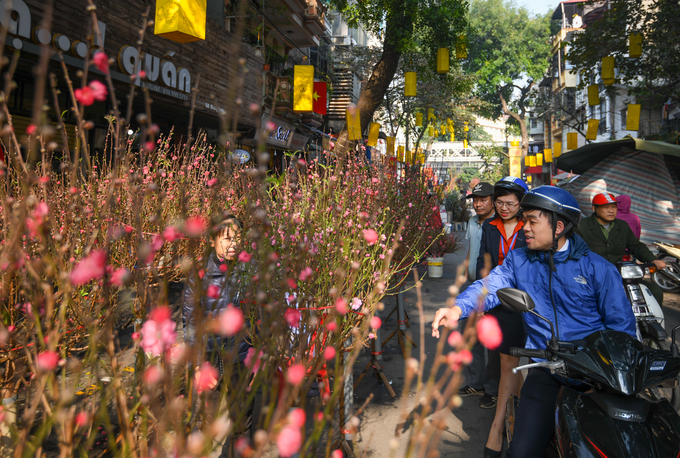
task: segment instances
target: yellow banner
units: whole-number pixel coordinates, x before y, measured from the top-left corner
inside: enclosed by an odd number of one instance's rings
[[[380,125],[379,123],[371,122],[369,128],[369,133],[367,142],[367,146],[374,147],[378,146],[377,145],[378,138],[380,129]]]
[[[590,119],[589,121],[588,119],[588,124],[585,138],[587,139],[585,140],[595,140],[597,139],[597,135],[599,124],[599,120],[595,119]]]
[[[641,106],[640,104],[629,104],[627,110],[626,126],[626,130],[635,131],[639,130],[639,126]]]
[[[346,110],[346,118],[349,140],[361,140],[362,136],[360,118],[360,110],[356,107],[354,116],[351,115],[350,110]]]
[[[293,110],[296,112],[313,112],[313,101],[314,67],[310,65],[294,65],[294,83],[293,87],[294,95],[294,99]]]
[[[386,152],[388,156],[394,156],[395,152],[395,137],[387,137],[386,140]]]
[[[569,132],[571,133],[567,133],[567,150],[573,150],[578,148],[578,134],[575,132]]]

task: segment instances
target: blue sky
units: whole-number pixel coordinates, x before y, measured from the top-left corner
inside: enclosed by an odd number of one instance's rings
[[[546,13],[549,10],[554,11],[558,4],[559,4],[559,0],[517,0],[517,4],[526,6],[530,11],[536,14]]]

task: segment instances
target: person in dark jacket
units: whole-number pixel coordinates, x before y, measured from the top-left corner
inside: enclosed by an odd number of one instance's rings
[[[206,320],[216,317],[229,306],[242,307],[243,295],[245,287],[244,279],[247,272],[247,266],[237,260],[239,246],[241,241],[242,224],[234,215],[227,215],[224,220],[213,228],[210,241],[212,249],[200,274],[190,276],[185,287],[182,303],[182,308],[185,343],[192,347],[205,345],[205,351],[200,351],[196,369],[200,366],[201,357],[212,363],[218,370],[221,380],[224,373],[224,365],[222,353],[233,354],[230,384],[235,385],[239,382],[242,373],[246,370],[244,362],[252,345],[246,337],[225,337],[207,332],[205,326]],[[248,405],[229,406],[229,416],[237,426],[234,430],[234,435],[240,437],[249,437],[252,433],[252,419],[253,407],[252,403]],[[206,403],[207,420],[210,421],[219,406],[219,390],[215,389],[209,393],[209,398]],[[228,455],[234,442],[228,438],[222,451]],[[239,416],[239,423],[235,421]]]
[[[482,237],[476,267],[478,279],[483,278],[483,269],[490,270],[502,264],[512,249],[526,247],[520,203],[528,187],[521,179],[508,176],[494,184],[494,204],[496,211],[495,217],[486,220],[482,227]],[[495,456],[501,451],[506,412],[506,404],[510,395],[519,396],[523,379],[521,374],[514,374],[511,370],[519,365],[519,358],[510,354],[510,347],[523,347],[525,340],[524,327],[521,314],[499,307],[487,312],[497,318],[503,336],[501,345],[497,349],[489,350],[489,363],[500,361],[500,370],[493,368],[486,368],[492,373],[500,373],[497,399],[486,392],[480,401],[481,408],[496,408],[495,416],[490,429],[485,449],[485,456]],[[486,261],[487,255],[491,260],[490,266]],[[491,357],[495,351],[500,357]]]
[[[580,210],[576,199],[565,190],[551,186],[542,186],[528,191],[521,203],[527,247],[510,251],[502,265],[494,268],[486,279],[478,280],[457,297],[455,307],[438,309],[433,322],[433,337],[439,338],[439,326],[468,316],[479,308],[479,300],[483,298],[483,308],[488,311],[501,304],[496,293],[503,288],[518,288],[529,294],[535,304],[535,311],[550,321],[557,331],[557,340],[564,341],[581,339],[596,331],[605,329],[625,332],[635,338],[636,332],[635,317],[625,292],[621,278],[616,268],[602,257],[592,252],[580,236],[571,232],[579,224]],[[562,385],[573,385],[570,380],[552,374],[542,368],[531,368],[523,385],[519,406],[516,413],[513,437],[506,458],[542,456],[554,431],[556,398]],[[526,348],[545,349],[551,337],[550,324],[529,313],[522,314],[527,334]],[[588,389],[581,384],[573,389]],[[484,297],[485,288],[488,294]]]
[[[600,255],[613,264],[622,261],[626,250],[640,261],[654,263],[658,269],[663,269],[666,265],[664,261],[656,259],[653,253],[636,237],[627,223],[617,218],[617,201],[613,194],[609,193],[596,194],[592,202],[593,214],[589,217],[583,219],[578,226],[577,232],[586,242],[592,251]],[[657,301],[661,305],[663,301],[663,292],[651,282],[643,281],[648,287]]]

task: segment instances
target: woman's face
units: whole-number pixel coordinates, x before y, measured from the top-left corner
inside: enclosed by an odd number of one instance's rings
[[[239,229],[235,224],[230,224],[221,233],[211,240],[211,245],[215,250],[216,255],[223,260],[235,260],[237,256],[237,247],[241,240]]]
[[[495,204],[497,214],[504,220],[509,220],[516,217],[520,209],[518,197],[514,194],[509,194],[507,195],[501,196],[496,199],[494,204]]]

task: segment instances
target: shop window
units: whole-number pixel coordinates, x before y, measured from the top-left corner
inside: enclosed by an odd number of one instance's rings
[[[620,120],[621,130],[625,130],[625,129],[627,122],[627,107],[620,111]]]

